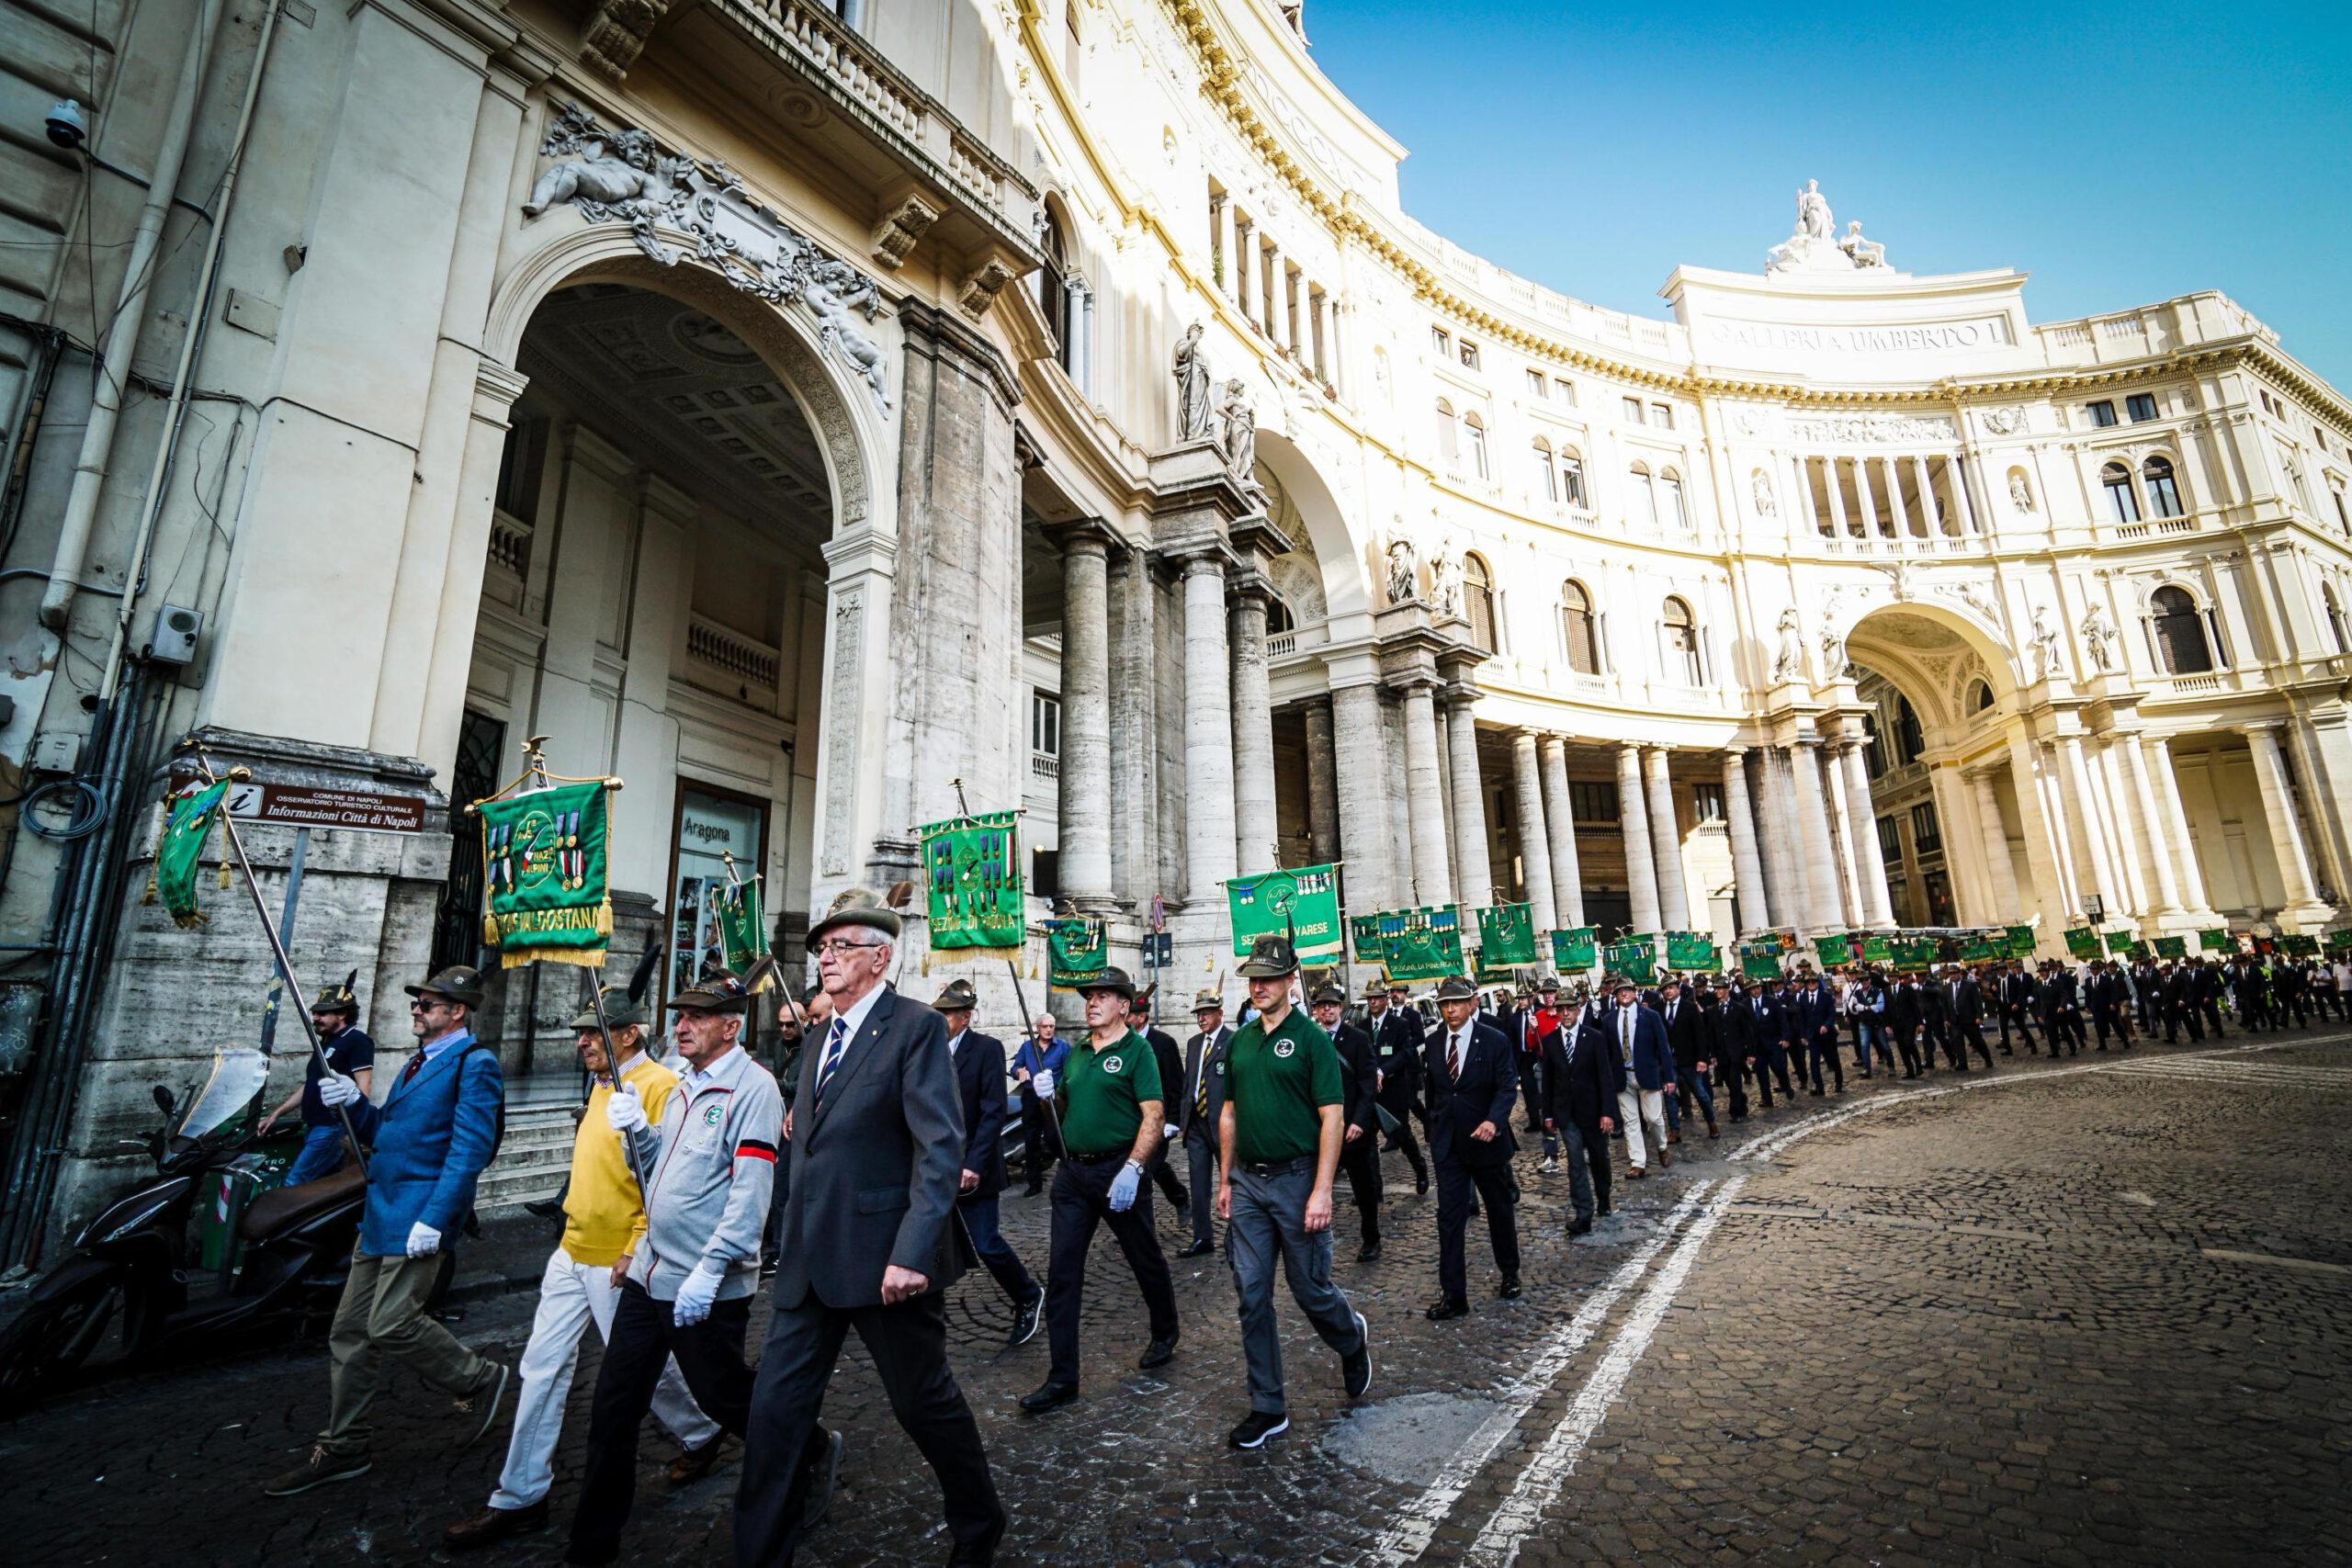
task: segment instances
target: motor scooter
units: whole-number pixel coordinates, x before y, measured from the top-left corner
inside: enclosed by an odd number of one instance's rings
[[[180,1100],[160,1083],[152,1091],[164,1120],[149,1138],[122,1140],[149,1153],[156,1174],[109,1205],[74,1236],[71,1254],[31,1287],[23,1309],[0,1335],[0,1414],[9,1414],[83,1371],[116,1328],[122,1359],[134,1362],[268,1324],[332,1310],[344,1284],[360,1224],[367,1187],[355,1161],[321,1180],[264,1191],[254,1154],[254,1103],[267,1077],[268,1059],[259,1051],[238,1046],[220,1051],[203,1089]]]

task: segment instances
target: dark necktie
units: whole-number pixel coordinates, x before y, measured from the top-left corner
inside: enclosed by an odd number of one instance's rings
[[[820,1059],[816,1085],[817,1100],[821,1103],[831,1076],[838,1066],[846,1043],[845,1020],[837,1016],[832,1023],[823,1055]]]
[[[1194,1098],[1194,1110],[1197,1116],[1205,1118],[1208,1111],[1208,1083],[1215,1041],[1213,1036],[1203,1035],[1199,1060],[1198,1077]]]
[[[403,1069],[401,1081],[404,1085],[411,1081],[418,1075],[425,1062],[425,1055],[421,1048],[409,1061]]]
[[[1461,1068],[1461,1062],[1458,1034],[1449,1031],[1448,1036],[1447,1059],[1450,1079],[1458,1083]]]

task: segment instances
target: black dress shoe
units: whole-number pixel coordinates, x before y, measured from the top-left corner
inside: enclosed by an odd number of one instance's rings
[[[1377,1261],[1382,1256],[1382,1245],[1377,1239],[1365,1243],[1360,1249],[1355,1259],[1361,1263],[1368,1263]]]
[[[1073,1383],[1057,1383],[1049,1382],[1019,1400],[1021,1410],[1030,1415],[1040,1415],[1073,1402],[1079,1397],[1079,1387]]]
[[[1430,1181],[1426,1175],[1420,1175],[1416,1177],[1416,1190],[1418,1195],[1426,1195],[1430,1190]]]
[[[1172,1359],[1177,1341],[1174,1337],[1154,1338],[1137,1362],[1138,1370],[1152,1371],[1168,1364]]]
[[[1515,1274],[1506,1274],[1502,1278],[1496,1292],[1500,1299],[1510,1300],[1519,1298],[1522,1292],[1520,1278]]]
[[[1607,1198],[1601,1198],[1597,1206],[1597,1213],[1601,1216],[1607,1216],[1612,1213],[1613,1208],[1611,1201]]]
[[[1468,1314],[1470,1310],[1466,1301],[1459,1299],[1443,1299],[1430,1305],[1424,1314],[1431,1322],[1442,1322]]]
[[[1582,1235],[1590,1233],[1594,1227],[1594,1221],[1589,1218],[1582,1218],[1572,1221],[1566,1228],[1566,1234],[1572,1237]]]
[[[1214,1253],[1216,1246],[1213,1241],[1203,1240],[1194,1242],[1181,1249],[1175,1256],[1181,1259],[1187,1259]]]
[[[536,1503],[515,1509],[486,1507],[479,1513],[450,1525],[444,1532],[444,1546],[450,1551],[464,1551],[482,1547],[510,1536],[543,1528],[548,1520],[548,1503],[544,1497]]]

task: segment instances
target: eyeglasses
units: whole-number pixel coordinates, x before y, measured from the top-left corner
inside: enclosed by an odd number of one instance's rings
[[[877,942],[857,942],[841,939],[829,939],[816,944],[816,952],[821,956],[838,956],[858,951],[876,948],[884,944]]]
[[[430,1012],[446,1009],[450,1004],[435,999],[415,998],[409,1005],[409,1010],[413,1012]]]

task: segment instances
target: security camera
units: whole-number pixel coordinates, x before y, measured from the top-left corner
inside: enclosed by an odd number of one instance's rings
[[[83,111],[75,100],[69,98],[54,104],[46,116],[47,137],[57,146],[69,150],[80,149],[87,138],[87,126]]]

